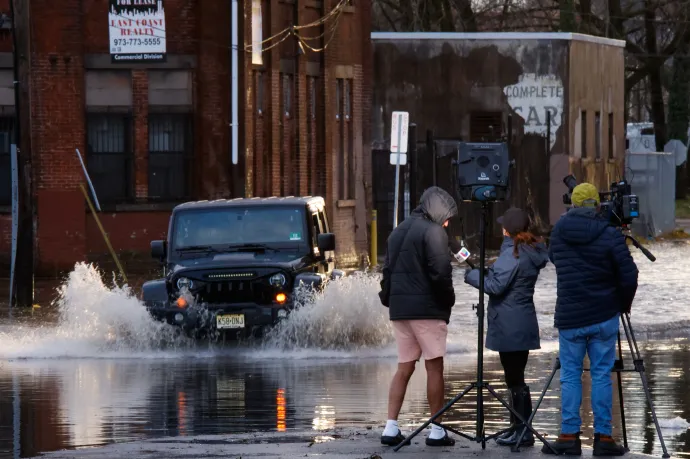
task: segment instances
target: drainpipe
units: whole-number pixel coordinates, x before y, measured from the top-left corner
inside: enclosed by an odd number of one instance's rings
[[[232,139],[231,149],[232,155],[232,164],[237,166],[238,162],[238,73],[238,36],[239,32],[238,27],[238,0],[232,0],[231,5],[231,125],[232,131],[231,135]]]

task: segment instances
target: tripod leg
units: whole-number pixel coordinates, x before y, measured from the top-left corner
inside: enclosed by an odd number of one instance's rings
[[[544,398],[546,393],[552,382],[554,378],[556,373],[560,368],[560,359],[557,357],[555,360],[554,366],[551,374],[546,384],[542,390],[540,397],[531,413],[527,423],[531,426],[533,420]],[[527,430],[525,427],[521,432],[516,444],[510,449],[514,452],[520,452],[519,446]]]
[[[671,458],[666,447],[658,420],[646,377],[643,361],[637,345],[629,315],[627,313],[622,316],[624,329],[630,348],[634,363],[635,369],[640,375],[646,398],[651,410],[652,416],[663,452],[662,458]]]
[[[477,431],[476,435],[477,441],[481,443],[482,449],[486,449],[486,441],[484,421],[483,402],[483,387],[479,386],[477,388]]]
[[[426,421],[411,434],[407,437],[399,444],[395,446],[393,450],[397,452],[401,447],[407,444],[410,444],[411,440],[415,437],[430,424],[435,422],[433,421],[439,417],[454,405],[458,401],[469,392],[476,387],[476,383],[472,383],[471,385],[466,388],[463,392],[459,394],[449,402],[439,411]]]
[[[662,433],[660,427],[655,410],[648,384],[644,371],[639,373],[640,374],[646,397],[650,407],[653,419],[656,429],[657,433],[663,452],[663,458],[671,458],[666,448]]]
[[[624,447],[628,452],[629,450],[627,438],[627,433],[625,417],[624,403],[622,383],[622,375],[621,375],[623,359],[622,353],[621,336],[619,329],[618,336],[618,344],[619,360],[621,363],[621,367],[617,374],[618,391],[620,408],[622,429],[623,435]]]

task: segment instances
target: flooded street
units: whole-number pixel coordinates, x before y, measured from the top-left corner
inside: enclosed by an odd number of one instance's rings
[[[50,451],[156,437],[313,429],[314,433],[337,426],[380,427],[385,423],[388,385],[397,367],[387,310],[378,303],[376,279],[358,275],[332,284],[323,296],[299,310],[262,342],[225,347],[195,344],[178,336],[172,328],[151,321],[136,296],[126,290],[108,288],[95,270],[81,264],[61,287],[59,303],[17,317],[10,326],[5,312],[0,323],[0,457],[31,457]],[[658,260],[653,264],[634,250],[640,273],[640,285],[631,318],[645,362],[646,371],[667,447],[674,457],[690,456],[690,383],[690,320],[688,271],[690,267],[690,245],[681,243],[650,246]],[[456,303],[449,328],[449,355],[446,366],[447,400],[476,378],[477,318],[471,307],[476,301],[476,291],[461,283],[462,268],[457,270]],[[552,326],[555,301],[555,272],[551,264],[542,273],[536,295],[543,350],[532,353],[527,369],[534,402],[549,376],[557,348],[557,335]],[[638,372],[623,374],[626,421],[630,450],[658,456],[662,455]],[[401,425],[408,433],[428,416],[424,369],[419,364],[401,414]],[[535,428],[552,436],[558,433],[560,413],[558,374],[534,421]],[[450,410],[445,420],[472,432],[475,418],[474,393]],[[507,413],[494,399],[486,399],[487,429],[490,433],[507,425]],[[506,394],[496,353],[486,351],[485,375],[502,396]],[[592,419],[588,395],[583,405],[584,439],[592,438]],[[621,436],[621,420],[618,399],[614,397],[615,435]],[[628,368],[632,367],[626,341],[622,351]],[[589,375],[584,376],[584,388],[589,391]]]

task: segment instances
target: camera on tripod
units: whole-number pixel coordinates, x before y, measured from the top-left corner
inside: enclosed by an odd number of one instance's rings
[[[620,181],[612,183],[608,192],[599,192],[601,213],[609,220],[610,224],[617,227],[621,227],[630,225],[634,219],[639,217],[639,203],[638,196],[632,193],[631,185],[624,179]],[[577,185],[577,180],[572,174],[565,177],[563,181],[569,192],[563,195],[563,202],[566,206],[572,204],[571,198],[573,190]]]
[[[457,151],[457,158],[453,163],[455,167],[456,193],[461,200],[482,202],[501,201],[508,199],[509,195],[509,179],[510,167],[514,166],[514,161],[510,160],[508,147],[505,142],[478,143],[472,142],[460,142]]]

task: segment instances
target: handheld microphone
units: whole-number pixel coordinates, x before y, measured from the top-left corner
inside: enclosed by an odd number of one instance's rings
[[[459,263],[465,262],[474,270],[474,266],[470,261],[469,263],[468,259],[471,255],[468,249],[455,239],[451,238],[449,241],[449,247],[453,255]]]

